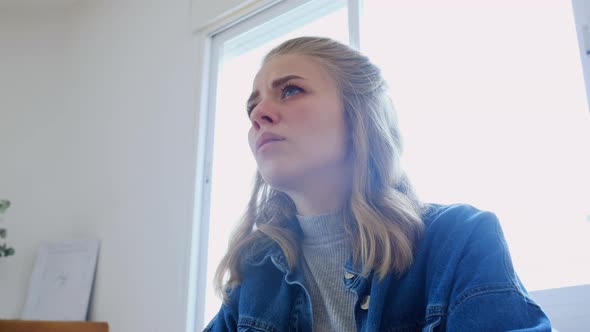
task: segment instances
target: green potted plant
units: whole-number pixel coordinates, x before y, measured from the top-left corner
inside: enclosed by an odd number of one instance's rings
[[[5,243],[0,243],[0,258],[9,256],[14,255],[15,251],[14,249],[10,247]],[[3,216],[5,212],[10,206],[11,205],[10,201],[6,200],[0,200],[0,223],[3,219]],[[0,228],[0,239],[5,239],[7,235],[7,232],[5,228]]]

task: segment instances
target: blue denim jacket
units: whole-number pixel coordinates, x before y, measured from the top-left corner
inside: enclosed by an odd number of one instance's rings
[[[355,293],[357,299],[354,310],[357,331],[386,331],[390,332],[415,331],[551,331],[550,322],[542,310],[529,296],[514,271],[509,252],[499,222],[494,214],[480,211],[468,205],[430,205],[423,217],[426,228],[422,238],[417,246],[412,266],[401,277],[391,273],[381,280],[374,274],[362,275],[349,260],[345,267],[346,272],[342,279],[345,286]],[[249,259],[240,285],[231,292],[229,302],[222,305],[220,311],[204,331],[258,331],[263,332],[312,331],[312,306],[300,270],[290,271],[280,248],[276,244],[263,253]]]

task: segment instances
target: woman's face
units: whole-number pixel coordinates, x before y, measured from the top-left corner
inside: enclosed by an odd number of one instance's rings
[[[271,187],[285,192],[303,190],[310,186],[321,186],[323,182],[330,183],[330,177],[342,175],[347,163],[347,133],[343,107],[338,86],[332,77],[315,58],[306,55],[290,54],[271,57],[262,67],[256,76],[253,85],[253,91],[248,101],[248,111],[252,126],[249,131],[249,144],[257,163],[259,171],[264,179]]]

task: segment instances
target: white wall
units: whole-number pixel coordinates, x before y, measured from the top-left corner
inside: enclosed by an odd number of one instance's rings
[[[197,114],[195,94],[198,89],[196,67],[198,54],[190,29],[190,0],[160,1],[109,0],[82,3],[70,11],[72,22],[71,46],[76,72],[72,87],[70,105],[77,115],[80,144],[77,154],[81,163],[80,186],[85,189],[87,218],[91,219],[90,232],[103,240],[91,314],[91,319],[109,321],[112,331],[183,331],[185,323],[194,181],[195,131]]]
[[[7,243],[15,248],[16,256],[0,259],[0,318],[17,317],[24,302],[30,274],[39,241],[66,238],[85,234],[83,218],[79,218],[78,198],[79,194],[75,179],[76,158],[73,154],[75,138],[72,113],[66,106],[65,93],[70,78],[67,64],[69,60],[66,50],[66,35],[68,27],[65,23],[65,14],[58,10],[0,10],[0,199],[10,199],[13,205],[8,211],[2,226],[8,229]]]
[[[90,319],[110,322],[111,331],[184,331],[189,309],[189,272],[194,192],[199,80],[199,43],[193,32],[191,0],[160,0],[148,2],[136,0],[104,0],[100,1],[82,1],[73,7],[42,11],[3,9],[0,26],[0,198],[10,198],[14,204],[7,215],[8,242],[15,247],[18,255],[0,262],[0,318],[18,318],[22,308],[36,251],[41,241],[91,236],[102,240]],[[218,1],[200,2],[199,10],[208,11],[204,16],[219,16]],[[209,2],[217,5],[208,9]]]

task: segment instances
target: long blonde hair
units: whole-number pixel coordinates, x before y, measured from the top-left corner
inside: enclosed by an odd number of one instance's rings
[[[348,204],[342,212],[343,221],[352,245],[352,258],[365,275],[374,270],[380,278],[391,272],[401,274],[412,264],[415,245],[424,230],[421,215],[423,205],[416,196],[400,164],[400,157],[402,153],[402,142],[393,105],[388,95],[386,83],[379,69],[365,56],[350,47],[327,38],[315,37],[301,37],[286,41],[269,52],[264,59],[263,64],[273,57],[289,54],[299,54],[314,57],[327,69],[339,86],[343,102],[347,125],[350,132],[350,146],[353,163],[353,175],[352,188]],[[241,283],[243,260],[255,252],[251,248],[265,248],[275,242],[280,246],[291,269],[297,265],[299,253],[298,236],[287,225],[295,219],[296,211],[294,203],[285,193],[272,189],[257,171],[253,189],[246,212],[230,240],[228,250],[218,267],[215,277],[216,287],[226,301],[230,290]]]

